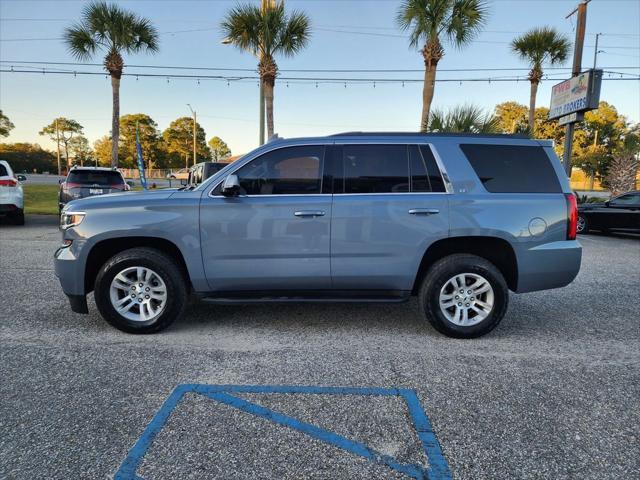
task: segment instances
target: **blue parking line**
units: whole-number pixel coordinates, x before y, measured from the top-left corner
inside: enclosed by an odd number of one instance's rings
[[[143,480],[135,473],[147,451],[175,408],[186,393],[194,393],[203,395],[213,400],[266,419],[278,424],[303,433],[324,442],[388,467],[417,479],[442,480],[451,480],[451,473],[434,432],[414,390],[393,388],[294,386],[223,385],[184,384],[176,387],[153,418],[125,459],[114,476],[114,480]],[[421,465],[403,464],[391,457],[376,451],[362,443],[348,439],[337,434],[229,394],[232,393],[263,393],[308,394],[391,396],[399,396],[405,400],[414,426],[420,439],[429,462],[429,468],[425,469]]]

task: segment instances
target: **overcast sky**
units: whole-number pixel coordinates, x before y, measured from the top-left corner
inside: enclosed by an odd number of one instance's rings
[[[304,10],[310,17],[313,31],[309,46],[292,59],[277,58],[282,77],[393,78],[422,79],[421,71],[397,73],[286,72],[292,69],[423,69],[421,54],[409,48],[406,36],[396,28],[394,20],[399,0],[286,0],[287,8]],[[361,84],[296,83],[278,79],[275,92],[275,132],[284,137],[324,134],[348,130],[417,130],[421,106],[421,83],[388,84],[368,82]],[[199,123],[206,129],[207,139],[216,134],[226,140],[235,155],[257,146],[258,87],[255,81],[143,78],[123,77],[121,88],[121,114],[147,113],[164,129],[175,118],[190,114],[187,102],[197,110]],[[6,142],[29,141],[51,148],[52,144],[37,133],[57,115],[79,120],[91,142],[110,132],[111,92],[109,80],[103,76],[3,73],[0,77],[0,107],[16,126]],[[254,69],[257,60],[233,47],[221,44],[220,21],[235,1],[119,1],[122,6],[150,19],[162,34],[159,54],[124,58],[129,65],[181,66]],[[527,66],[508,50],[512,37],[533,27],[550,25],[573,38],[575,18],[564,18],[577,5],[577,0],[493,0],[486,29],[471,46],[459,51],[445,45],[446,55],[439,65],[438,79],[459,79],[526,76],[527,71],[443,71],[447,69],[522,68]],[[0,0],[0,68],[25,68],[16,61],[73,62],[60,38],[63,28],[79,18],[84,1]],[[588,6],[587,35],[583,66],[592,67],[595,33],[601,33],[598,66],[630,76],[640,74],[640,0],[593,0]],[[433,107],[442,108],[470,102],[491,110],[497,103],[510,100],[528,104],[529,82],[494,82],[437,82]],[[632,121],[640,122],[640,81],[604,81],[601,98],[613,104]],[[538,93],[538,105],[548,106],[551,86],[568,73],[548,70],[551,78],[544,80]],[[51,65],[45,68],[100,72],[100,67]],[[254,75],[251,71],[208,71],[209,75],[241,76]],[[147,69],[128,67],[125,72],[168,73],[168,69]],[[179,74],[205,74],[201,71],[174,70]]]

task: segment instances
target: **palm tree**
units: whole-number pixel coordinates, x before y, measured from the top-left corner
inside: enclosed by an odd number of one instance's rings
[[[571,43],[568,38],[561,34],[551,27],[542,27],[533,29],[514,39],[511,44],[511,50],[523,59],[529,62],[531,69],[528,75],[531,84],[530,95],[530,102],[528,115],[529,129],[533,134],[535,123],[535,110],[537,90],[543,75],[542,65],[548,62],[549,66],[563,63],[567,58]]]
[[[425,70],[423,90],[423,104],[420,125],[424,132],[424,126],[429,125],[429,114],[434,93],[437,65],[444,55],[443,40],[456,48],[461,48],[469,43],[479,33],[487,18],[487,3],[481,0],[403,0],[397,15],[397,22],[402,30],[410,30],[410,47],[418,47],[422,42],[426,42],[421,51],[425,64]]]
[[[123,73],[124,61],[122,55],[144,52],[153,53],[158,52],[158,33],[156,29],[148,19],[140,17],[116,5],[101,1],[97,1],[88,4],[84,7],[80,21],[72,26],[65,29],[64,40],[71,54],[79,60],[88,60],[99,50],[106,52],[104,59],[104,66],[111,76],[113,104],[112,117],[112,144],[111,165],[116,168],[118,164],[119,121],[119,96],[120,80]]]
[[[428,129],[423,124],[423,131],[438,132],[482,133],[499,133],[499,122],[497,117],[489,113],[484,112],[481,108],[474,105],[462,105],[454,107],[446,112],[434,109],[430,114]]]
[[[273,104],[275,80],[279,71],[274,56],[279,53],[288,56],[292,56],[306,46],[310,35],[310,22],[308,17],[300,11],[293,11],[288,17],[282,1],[276,2],[263,3],[263,8],[247,4],[235,6],[227,15],[221,25],[226,42],[230,43],[242,50],[250,52],[259,59],[258,68],[261,85],[264,91],[266,110],[267,134],[270,139],[274,133]]]

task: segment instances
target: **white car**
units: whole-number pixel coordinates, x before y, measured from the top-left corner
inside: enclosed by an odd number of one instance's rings
[[[7,217],[18,225],[24,225],[24,202],[23,189],[21,183],[27,180],[24,175],[15,175],[8,162],[0,159],[0,217]]]

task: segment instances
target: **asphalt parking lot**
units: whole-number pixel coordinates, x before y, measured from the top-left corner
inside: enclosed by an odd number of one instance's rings
[[[53,217],[30,217],[25,227],[0,226],[0,479],[130,478],[155,479],[246,478],[411,478],[412,472],[427,472],[433,478],[487,479],[491,478],[617,479],[640,478],[640,239],[592,235],[580,237],[584,250],[582,269],[576,281],[565,289],[511,296],[510,310],[501,325],[487,337],[468,341],[445,338],[421,321],[414,302],[397,305],[347,305],[191,306],[184,320],[158,336],[131,336],[113,329],[100,318],[91,299],[89,316],[72,314],[52,270],[52,256],[61,238]],[[406,400],[415,391],[418,404]]]

